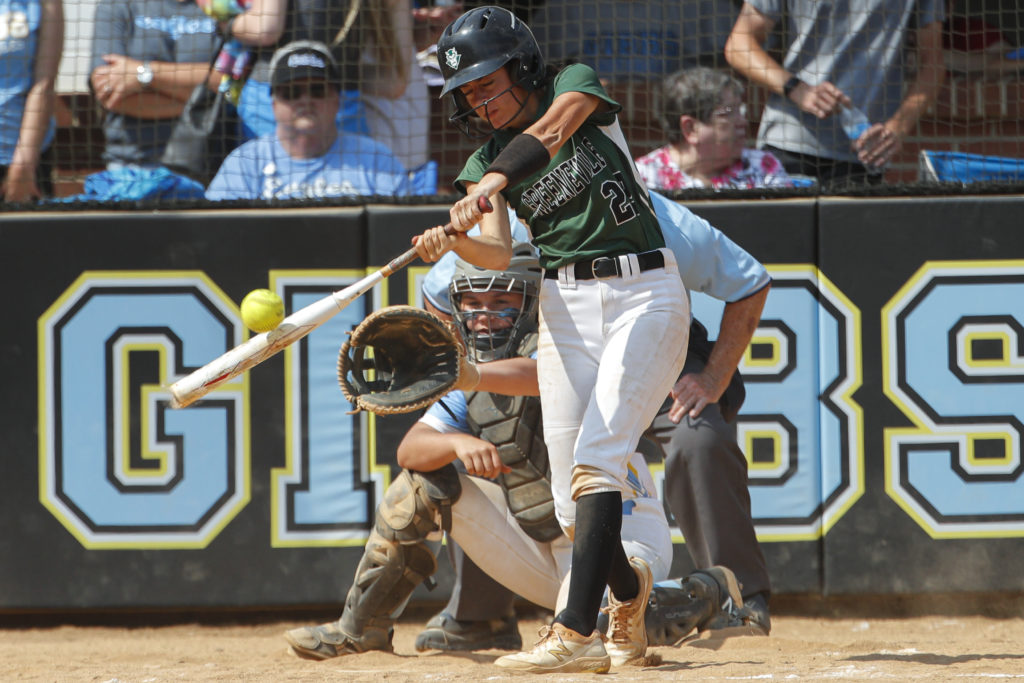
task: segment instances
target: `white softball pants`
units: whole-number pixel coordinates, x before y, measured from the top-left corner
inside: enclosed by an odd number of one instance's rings
[[[638,273],[634,276],[576,281],[571,266],[560,269],[558,279],[543,279],[541,292],[538,367],[545,439],[551,464],[551,480],[558,521],[571,536],[575,523],[575,499],[583,493],[621,491],[624,502],[631,497],[627,466],[641,435],[654,418],[681,371],[685,361],[690,323],[689,299],[671,251],[663,248],[665,267]]]

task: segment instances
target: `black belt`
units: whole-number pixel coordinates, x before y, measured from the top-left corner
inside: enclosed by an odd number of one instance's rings
[[[619,257],[601,257],[588,261],[584,261],[573,264],[575,280],[603,279],[622,276]],[[640,272],[665,267],[664,254],[658,249],[637,254]],[[559,269],[547,269],[544,274],[545,279],[558,279]]]

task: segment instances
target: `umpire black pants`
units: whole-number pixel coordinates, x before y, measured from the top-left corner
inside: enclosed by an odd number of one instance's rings
[[[696,568],[701,569],[716,565],[726,566],[734,572],[741,583],[743,597],[770,592],[770,581],[763,552],[757,540],[751,514],[747,461],[736,440],[734,424],[725,422],[718,404],[708,405],[696,419],[686,416],[676,425],[667,418],[672,402],[669,397],[643,436],[661,447],[665,460],[665,500],[685,538],[686,545]],[[705,363],[697,357],[689,357],[682,374],[700,372]]]

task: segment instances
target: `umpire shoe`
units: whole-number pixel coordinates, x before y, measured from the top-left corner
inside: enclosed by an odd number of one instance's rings
[[[530,650],[500,657],[494,662],[498,667],[529,673],[606,673],[610,670],[611,660],[604,646],[603,638],[600,632],[596,630],[587,638],[555,621],[551,626],[545,626],[538,632],[541,638]]]
[[[740,586],[731,571],[721,566],[697,571],[693,576],[704,574],[714,577],[718,584],[720,591],[719,608],[714,615],[697,626],[703,637],[718,639],[740,636],[769,636],[771,626],[766,593],[758,593],[745,598],[739,597]]]
[[[458,620],[443,610],[428,621],[425,628],[416,638],[415,649],[420,652],[428,650],[459,651],[469,651],[490,649],[517,650],[522,649],[522,639],[519,632],[516,615],[490,620]]]
[[[771,626],[767,595],[763,593],[758,593],[745,599],[742,607],[736,610],[736,616],[743,626],[747,626],[752,635],[762,635],[766,636],[770,634]]]
[[[290,651],[299,657],[304,659],[323,660],[351,654],[356,654],[372,650],[392,651],[393,630],[389,629],[386,634],[375,632],[375,637],[353,638],[345,634],[340,628],[338,622],[331,622],[317,626],[296,628],[285,632],[284,636],[290,647]]]
[[[607,650],[613,665],[618,666],[643,656],[646,652],[648,641],[644,617],[653,583],[651,570],[643,559],[636,557],[630,557],[629,562],[637,574],[638,592],[634,598],[621,602],[609,591],[607,606],[601,609],[609,615],[607,638]]]

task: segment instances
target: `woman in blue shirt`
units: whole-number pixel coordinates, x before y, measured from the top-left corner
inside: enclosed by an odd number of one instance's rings
[[[49,153],[55,130],[53,118],[55,82],[63,46],[63,14],[61,0],[0,0],[1,25],[8,30],[0,34],[0,52],[3,62],[0,72],[0,178],[5,202],[21,202],[53,194],[52,161]]]

